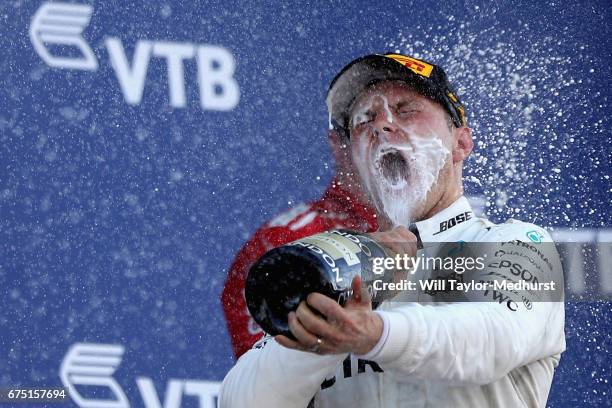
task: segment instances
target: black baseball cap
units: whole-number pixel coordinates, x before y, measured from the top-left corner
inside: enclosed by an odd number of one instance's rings
[[[366,87],[383,80],[401,80],[409,84],[419,93],[439,103],[449,114],[455,127],[460,127],[466,124],[464,108],[452,89],[445,73],[441,67],[425,61],[395,53],[365,55],[353,61],[343,68],[332,81],[329,88],[327,98],[327,105],[330,118],[330,127],[349,135],[349,109],[354,100]]]

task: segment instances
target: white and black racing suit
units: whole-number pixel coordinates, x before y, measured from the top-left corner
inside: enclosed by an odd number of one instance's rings
[[[565,347],[564,327],[563,280],[559,259],[549,234],[537,225],[511,220],[498,225],[474,216],[467,199],[463,197],[433,217],[415,224],[425,252],[437,243],[450,242],[491,243],[490,258],[485,261],[484,280],[494,280],[554,282],[562,287],[554,299],[533,299],[512,291],[471,291],[471,302],[454,302],[445,294],[444,302],[437,302],[435,293],[420,290],[402,294],[381,304],[377,311],[384,321],[383,334],[378,344],[366,355],[320,355],[288,349],[280,345],[272,337],[265,337],[240,358],[224,379],[220,392],[220,408],[266,407],[270,408],[343,407],[545,407],[555,368]],[[427,270],[422,270],[410,279],[426,279]]]

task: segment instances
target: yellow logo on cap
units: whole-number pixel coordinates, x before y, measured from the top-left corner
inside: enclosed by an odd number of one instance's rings
[[[386,57],[393,59],[408,68],[415,73],[422,76],[429,77],[433,69],[433,65],[427,63],[419,60],[398,54],[387,54]]]
[[[457,106],[457,108],[460,114],[460,119],[462,124],[465,125],[466,121],[465,112],[463,107],[461,106]]]
[[[456,108],[459,114],[460,118],[462,124],[465,124],[465,112],[463,107],[458,103],[458,99],[451,91],[447,91],[447,95],[455,105]]]

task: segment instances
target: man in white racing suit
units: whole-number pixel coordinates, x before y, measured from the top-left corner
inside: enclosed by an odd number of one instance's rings
[[[360,178],[377,210],[380,231],[370,235],[396,253],[413,257],[438,255],[450,242],[463,252],[465,242],[477,244],[485,267],[451,275],[455,281],[489,283],[484,290],[449,290],[415,285],[416,289],[399,292],[373,311],[371,301],[358,277],[353,282],[353,295],[344,307],[316,292],[289,314],[289,325],[295,341],[284,336],[266,336],[238,360],[222,382],[219,407],[544,407],[561,352],[565,351],[563,289],[563,278],[558,256],[548,233],[536,225],[513,220],[497,225],[475,216],[463,193],[461,178],[463,163],[473,148],[471,132],[466,124],[463,108],[439,66],[399,54],[373,55],[359,58],[344,68],[332,82],[327,100],[332,127],[344,133]],[[433,268],[421,268],[405,277],[413,283],[450,277]],[[517,289],[519,283],[539,284],[549,282],[547,289]]]

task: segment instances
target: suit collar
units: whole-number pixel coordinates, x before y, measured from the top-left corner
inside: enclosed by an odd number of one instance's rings
[[[463,231],[474,221],[474,216],[472,208],[467,199],[463,195],[452,204],[443,210],[439,212],[430,218],[415,222],[414,226],[418,232],[420,240],[425,243],[430,242],[450,242],[455,240],[450,238]]]

